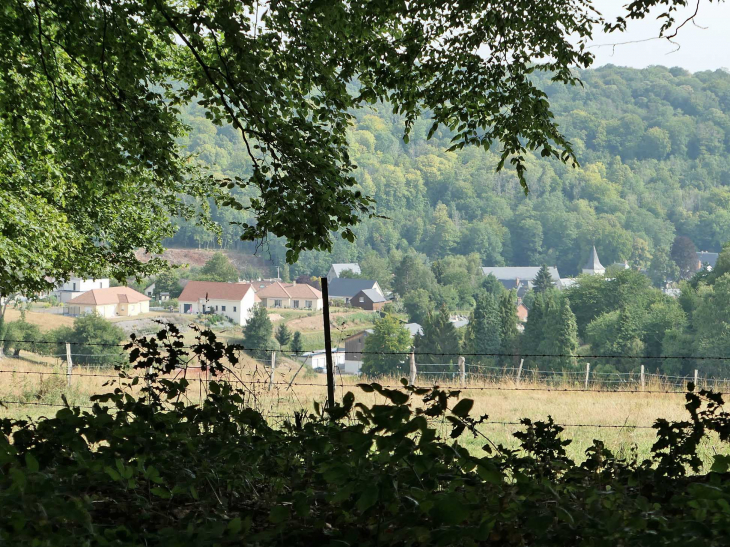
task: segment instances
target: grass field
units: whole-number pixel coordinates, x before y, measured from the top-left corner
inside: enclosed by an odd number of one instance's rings
[[[644,393],[591,391],[583,392],[554,392],[535,390],[542,385],[522,383],[520,391],[512,390],[515,386],[510,380],[495,383],[470,381],[461,396],[475,399],[472,416],[489,415],[489,420],[478,429],[492,442],[514,448],[518,445],[511,434],[521,426],[497,424],[493,422],[517,422],[522,418],[541,420],[551,416],[560,424],[601,425],[620,426],[615,428],[585,427],[566,427],[563,437],[573,439],[567,450],[570,457],[582,461],[586,449],[598,438],[618,455],[628,456],[634,452],[642,458],[648,455],[655,436],[654,431],[636,426],[650,426],[658,418],[677,420],[687,418],[682,393]],[[69,387],[66,382],[65,365],[7,358],[0,362],[0,400],[6,401],[6,407],[0,407],[0,417],[22,418],[54,415],[57,407],[28,404],[12,404],[7,401],[61,405],[63,393],[72,405],[89,406],[89,395],[107,392],[122,384],[113,369],[87,369],[76,367]],[[295,410],[312,410],[315,401],[324,403],[326,397],[325,376],[300,367],[300,362],[280,358],[275,375],[275,385],[269,390],[269,368],[245,356],[242,364],[227,377],[231,380],[242,380],[248,403],[276,421],[282,416],[292,415]],[[355,384],[364,380],[349,376],[337,376],[336,397],[340,398],[348,391],[354,391],[357,400],[367,404],[384,402],[379,395],[363,393]],[[189,369],[185,374],[191,385],[188,395],[190,402],[195,403],[204,397],[209,378],[196,369]],[[714,453],[727,452],[727,447],[707,441],[702,448],[703,459],[708,462]],[[478,452],[488,441],[483,438],[464,435],[459,442]],[[398,378],[379,379],[380,384],[394,386],[399,385]],[[656,389],[662,386],[656,385],[646,389]]]

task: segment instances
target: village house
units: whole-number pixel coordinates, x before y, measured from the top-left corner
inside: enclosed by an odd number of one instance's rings
[[[696,253],[697,257],[697,269],[698,271],[702,269],[706,266],[709,271],[712,271],[714,268],[718,259],[719,253],[710,252],[706,251],[701,251]]]
[[[129,287],[108,287],[91,289],[68,301],[64,313],[74,316],[94,313],[106,318],[122,316],[134,316],[149,312],[149,304],[150,298]]]
[[[250,283],[231,283],[204,281],[189,281],[184,288],[178,299],[180,313],[188,314],[207,313],[214,313],[227,317],[237,325],[245,325],[252,313],[252,309],[260,300]]]
[[[510,290],[515,289],[519,298],[523,297],[526,292],[532,287],[533,282],[541,267],[483,267],[482,271],[485,276],[492,275],[499,280],[506,290]],[[549,267],[548,270],[554,285],[557,289],[562,289],[561,280],[558,271],[556,267]]]
[[[314,371],[326,370],[326,350],[324,349],[303,353],[297,357],[301,361],[310,365]],[[346,373],[344,365],[345,365],[345,351],[341,349],[335,348],[331,351],[332,357],[333,367],[343,373]]]
[[[380,311],[387,302],[389,302],[381,293],[374,289],[365,289],[358,292],[350,301],[351,306],[371,311]]]
[[[332,283],[333,279],[339,278],[344,271],[351,271],[353,274],[360,275],[361,271],[360,267],[358,263],[345,263],[343,264],[332,264],[328,272],[327,277],[328,283]]]
[[[343,373],[359,375],[362,365],[362,352],[364,349],[365,339],[374,332],[373,329],[367,329],[350,336],[344,340],[345,346],[345,358],[342,370]]]
[[[256,294],[260,299],[263,306],[269,308],[284,308],[314,310],[320,310],[323,306],[322,293],[310,285],[293,283],[285,284],[278,281],[267,285],[262,288],[257,289]]]
[[[57,298],[63,303],[67,303],[71,300],[93,289],[105,289],[110,287],[110,283],[108,278],[96,279],[87,279],[73,276],[67,281],[56,288],[51,294]]]
[[[328,291],[329,300],[336,302],[341,302],[347,305],[351,303],[352,299],[360,292],[366,290],[374,290],[382,296],[385,296],[377,281],[361,279],[336,278],[329,284]]]

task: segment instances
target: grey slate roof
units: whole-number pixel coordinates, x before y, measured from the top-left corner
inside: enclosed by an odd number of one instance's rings
[[[374,288],[377,282],[373,280],[357,279],[341,278],[337,277],[331,281],[328,286],[328,291],[329,297],[352,298],[361,291]]]
[[[360,291],[370,299],[374,303],[387,302],[386,298],[375,289],[365,289]]]
[[[592,270],[605,270],[605,269],[600,262],[597,253],[595,246],[593,246],[591,253],[587,262],[583,269]]]
[[[415,336],[417,334],[423,334],[422,326],[420,324],[416,323],[408,323],[404,325],[403,326],[410,332],[411,336]]]
[[[506,286],[505,282],[509,281],[513,282],[510,288],[514,288],[514,283],[515,279],[532,282],[535,278],[541,267],[483,267],[482,270],[485,276],[492,274]],[[556,267],[549,267],[548,269],[554,283],[560,283],[560,277]]]
[[[696,252],[698,261],[702,264],[707,263],[710,267],[714,268],[715,267],[718,256],[719,253],[709,252],[706,251]]]
[[[355,263],[344,263],[340,264],[332,264],[331,266],[337,276],[339,277],[343,271],[349,270],[356,274],[361,274],[361,270],[359,264]]]

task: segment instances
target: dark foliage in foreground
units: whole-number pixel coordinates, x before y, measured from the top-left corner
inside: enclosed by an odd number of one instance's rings
[[[488,417],[469,417],[473,402],[452,391],[406,387],[395,391],[373,383],[359,386],[366,392],[379,392],[389,404],[365,406],[349,392],[333,411],[298,414],[281,428],[274,428],[248,405],[251,394],[224,382],[211,382],[208,397],[202,407],[186,404],[186,380],[161,379],[159,373],[183,367],[188,358],[178,333],[171,327],[154,338],[133,341],[132,358],[137,368],[148,371],[142,397],[134,398],[121,389],[96,398],[92,412],[66,407],[51,418],[32,423],[3,420],[0,457],[0,545],[163,545],[167,546],[258,545],[580,545],[603,546],[632,545],[726,545],[730,527],[729,457],[718,455],[708,475],[688,474],[701,468],[696,446],[711,431],[725,443],[730,435],[730,424],[720,394],[690,389],[686,396],[689,421],[674,423],[656,422],[657,438],[650,461],[631,461],[617,458],[597,440],[587,451],[587,461],[579,465],[566,458],[561,428],[552,422],[523,421],[523,429],[515,434],[524,450],[512,451],[485,441],[484,453],[471,454],[457,442],[462,434],[480,435],[476,427]],[[236,348],[218,343],[211,332],[203,332],[191,352],[214,376],[224,371],[223,361],[235,363]],[[441,438],[432,424],[450,423],[451,438]],[[426,404],[411,406],[419,398]]]

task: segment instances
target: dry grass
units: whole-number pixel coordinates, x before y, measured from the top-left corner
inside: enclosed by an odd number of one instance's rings
[[[46,332],[62,326],[66,326],[73,327],[74,317],[50,313],[35,312],[31,311],[26,311],[26,321],[39,327],[42,332]],[[5,321],[11,321],[20,320],[21,314],[19,310],[9,308],[6,310]]]
[[[488,414],[488,422],[480,426],[480,431],[494,443],[516,448],[516,442],[511,434],[521,426],[497,424],[493,422],[517,422],[522,418],[541,420],[551,416],[560,424],[620,425],[620,428],[567,427],[563,435],[573,440],[567,450],[571,457],[580,460],[594,439],[600,439],[617,454],[629,456],[634,450],[639,457],[647,457],[655,437],[654,430],[634,427],[651,425],[658,417],[674,420],[687,418],[682,393],[645,393],[588,391],[560,392],[529,390],[514,391],[515,383],[505,380],[500,382],[470,381],[460,396],[475,399],[473,416]],[[136,392],[141,386],[130,388],[117,378],[114,370],[75,368],[70,387],[66,385],[64,366],[8,358],[0,362],[0,400],[62,404],[61,394],[65,395],[71,404],[88,405],[90,395],[111,391],[116,385]],[[275,420],[299,410],[311,411],[315,402],[324,403],[326,399],[325,375],[309,372],[296,361],[280,359],[274,377],[274,386],[269,387],[270,370],[260,363],[245,357],[240,365],[225,375],[243,389],[249,404]],[[337,376],[336,398],[340,398],[348,391],[353,391],[359,401],[369,404],[385,402],[378,394],[365,394],[354,385],[363,380],[350,376]],[[204,398],[211,376],[193,367],[183,373],[190,384],[188,396],[190,402],[195,403]],[[51,415],[56,411],[55,407],[9,404],[0,410],[0,417],[18,418]],[[702,448],[703,459],[708,462],[715,452],[727,452],[727,448],[709,440]],[[488,441],[481,437],[464,436],[460,441],[478,452]],[[383,385],[398,386],[400,381],[394,377],[378,380]],[[539,388],[545,385],[523,383],[520,388]],[[648,390],[661,389],[661,384],[647,386]]]

